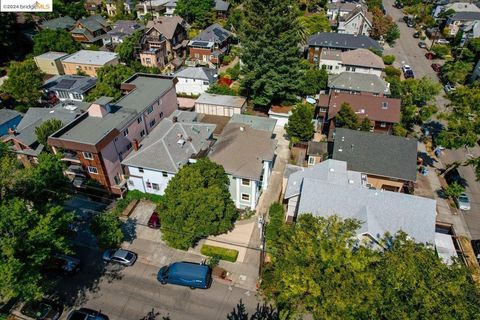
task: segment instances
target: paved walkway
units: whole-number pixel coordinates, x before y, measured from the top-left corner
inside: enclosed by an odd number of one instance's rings
[[[444,164],[437,158],[433,155],[427,152],[424,143],[418,141],[418,153],[424,153],[436,161],[427,165],[429,171],[426,177],[433,192],[433,197],[437,203],[437,217],[436,219],[438,223],[452,224],[457,235],[465,236],[471,239],[470,233],[466,225],[463,215],[459,215],[456,209],[451,208],[448,201],[440,196],[442,190],[442,186],[437,173],[440,170],[445,168]]]

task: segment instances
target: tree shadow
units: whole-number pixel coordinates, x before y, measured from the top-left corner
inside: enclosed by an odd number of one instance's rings
[[[430,166],[430,167],[434,167],[434,165],[437,161],[437,160],[429,156],[427,153],[423,152],[418,152],[417,155],[417,157],[421,158],[423,161],[423,165]]]
[[[152,310],[148,312],[145,316],[139,319],[140,320],[171,320],[171,319],[168,315],[166,316],[162,316],[160,312],[155,310],[153,307]]]
[[[137,224],[137,219],[128,218],[122,225],[121,229],[124,237],[124,241],[131,243],[137,238],[137,234],[136,230]]]
[[[422,129],[422,130],[424,133],[425,134],[428,129],[428,135],[431,135],[434,142],[438,136],[439,133],[444,129],[444,125],[437,121],[431,120],[433,121],[428,122],[423,124]]]
[[[460,175],[457,169],[458,168],[456,168],[451,170],[445,175],[445,179],[448,184],[452,184],[452,183],[456,182],[461,185],[465,188],[468,187],[468,181]]]
[[[81,261],[81,268],[79,272],[74,275],[66,276],[56,279],[56,283],[54,289],[54,293],[62,300],[64,305],[70,307],[82,305],[86,302],[89,294],[96,294],[99,290],[99,286],[102,281],[112,282],[123,278],[123,267],[116,265],[106,265],[101,258],[102,253],[98,250],[84,247],[76,247],[77,256]]]
[[[241,298],[239,302],[236,306],[227,316],[227,320],[279,320],[280,318],[277,309],[265,303],[261,305],[262,304],[257,304],[256,308],[253,314],[249,318],[249,315]]]

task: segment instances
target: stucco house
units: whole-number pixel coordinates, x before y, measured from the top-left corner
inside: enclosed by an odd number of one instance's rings
[[[62,63],[62,59],[68,57],[68,53],[58,52],[47,52],[40,55],[34,57],[34,60],[38,68],[43,72],[49,75],[59,75],[64,74],[64,71]]]
[[[176,89],[177,93],[185,94],[190,95],[199,95],[205,93],[211,85],[217,81],[217,70],[204,67],[187,67],[180,70],[174,74],[178,81],[176,85]]]
[[[348,169],[364,174],[365,183],[371,188],[396,192],[402,192],[406,188],[412,189],[417,176],[417,141],[412,139],[382,134],[340,128],[336,128],[334,134],[333,151],[331,157],[333,159],[347,162]]]
[[[299,215],[306,213],[326,217],[333,215],[338,215],[342,218],[353,218],[361,221],[361,225],[357,232],[358,244],[372,246],[379,249],[383,248],[382,239],[386,232],[393,235],[400,231],[404,232],[417,242],[433,245],[435,240],[436,200],[400,193],[380,191],[369,188],[365,182],[363,173],[348,169],[347,162],[330,159],[308,168],[297,167],[296,171],[290,169],[284,199],[287,204],[286,222],[294,222]]]
[[[106,97],[102,97],[93,102],[86,112],[77,118],[67,126],[51,135],[48,140],[48,144],[53,147],[54,152],[61,150],[65,155],[64,160],[70,165],[67,174],[72,173],[79,177],[87,177],[96,181],[111,193],[119,195],[126,191],[126,181],[121,163],[132,151],[135,144],[139,143],[154,130],[157,125],[176,110],[177,106],[174,78],[160,75],[146,74],[135,74],[121,85],[122,92],[126,94],[116,101]]]
[[[117,53],[101,51],[81,50],[77,52],[62,59],[62,64],[64,71],[66,75],[76,75],[80,71],[84,72],[87,76],[96,77],[97,75],[97,70],[102,67],[108,65],[114,65],[119,64],[119,58]]]
[[[268,118],[261,118],[253,116],[239,115],[235,115],[225,127],[217,142],[213,145],[212,150],[208,157],[213,161],[223,166],[229,178],[230,183],[229,186],[230,193],[235,205],[239,209],[248,209],[255,210],[260,195],[268,186],[273,165],[276,141],[273,137],[273,130],[276,121]]]
[[[352,72],[368,74],[372,74],[380,77],[385,67],[384,63],[381,57],[367,49],[356,49],[348,51],[343,51],[335,49],[325,49],[320,53],[319,67],[326,70],[331,74],[338,74],[344,72]]]
[[[181,167],[206,155],[210,147],[213,142],[212,137],[215,125],[201,123],[197,122],[197,113],[193,112],[179,111],[175,111],[170,117],[162,120],[158,126],[151,132],[149,136],[136,146],[134,144],[134,150],[122,161],[122,165],[126,166],[127,170],[128,181],[127,185],[129,190],[138,190],[142,192],[163,195],[168,183]]]
[[[199,113],[210,115],[231,117],[235,114],[240,114],[244,112],[246,108],[246,103],[247,101],[245,97],[213,94],[208,93],[204,93],[199,96],[195,102],[195,111]]]

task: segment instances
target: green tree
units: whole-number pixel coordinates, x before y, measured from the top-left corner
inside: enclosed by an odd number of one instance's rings
[[[91,224],[91,229],[93,233],[97,239],[98,245],[103,248],[113,248],[119,246],[123,240],[123,234],[121,228],[122,224],[116,213],[111,211],[96,215],[93,220]]]
[[[118,53],[120,60],[125,63],[128,64],[132,63],[135,60],[134,55],[135,51],[135,47],[139,42],[143,34],[142,32],[138,31],[136,31],[136,32],[124,39],[124,41],[118,45],[115,49],[115,52]]]
[[[395,23],[393,23],[389,28],[386,34],[385,35],[385,41],[390,45],[396,44],[395,43],[395,41],[400,38],[400,30],[397,24]]]
[[[298,48],[298,44],[301,40],[299,26],[296,19],[297,15],[296,7],[293,0],[248,0],[244,3],[245,11],[245,26],[241,35],[242,48],[241,55],[243,65],[242,69],[244,76],[241,83],[242,87],[256,107],[268,107],[272,104],[290,103],[296,101],[296,94],[299,90],[298,85],[303,72]]]
[[[372,16],[372,29],[370,33],[370,36],[375,39],[380,39],[380,38],[385,36],[394,23],[391,17],[390,16],[386,16],[379,7],[376,7],[371,10]]]
[[[451,54],[451,52],[449,46],[440,44],[434,44],[431,49],[432,52],[439,58],[443,58],[446,56]]]
[[[2,90],[10,95],[18,102],[23,103],[28,107],[36,106],[38,104],[42,94],[40,88],[43,84],[43,73],[38,68],[32,58],[21,62],[12,62],[10,65],[9,76],[2,85]]]
[[[370,121],[367,116],[359,123],[358,129],[362,131],[370,131],[372,126]]]
[[[351,104],[344,102],[346,103],[342,103],[341,107],[338,113],[336,114],[335,119],[335,126],[337,127],[341,127],[355,130],[358,129],[360,123],[358,115],[353,111],[350,105]]]
[[[385,64],[388,65],[392,65],[395,60],[395,56],[393,55],[386,55],[382,57]]]
[[[323,12],[314,13],[307,15],[302,15],[297,18],[298,22],[306,35],[309,36],[319,32],[330,32],[331,28],[329,20]]]
[[[419,79],[415,79],[409,78],[402,82],[400,95],[401,93],[402,105],[411,105],[422,106],[426,104],[430,101],[440,92],[441,88],[440,84],[436,83],[431,79],[427,77],[424,77]]]
[[[441,73],[441,77],[444,81],[452,83],[464,84],[474,67],[473,63],[466,62],[457,60],[459,61],[447,62],[442,66]]]
[[[298,104],[293,108],[292,113],[289,117],[288,122],[286,126],[286,133],[290,136],[292,141],[309,141],[314,136],[315,130],[313,122],[314,109],[311,105],[303,103],[304,104]]]
[[[48,137],[63,127],[63,123],[60,120],[53,118],[43,122],[41,125],[35,128],[35,134],[38,142],[43,145],[43,146],[49,150],[50,150],[48,145],[47,142]]]
[[[308,64],[301,79],[300,86],[300,94],[304,95],[314,95],[319,94],[320,90],[326,89],[328,80],[328,75],[327,71],[323,69],[319,69],[312,65]]]
[[[213,22],[215,18],[215,14],[213,10],[214,2],[210,0],[178,0],[176,5],[175,14],[180,16],[184,18],[187,22],[192,24],[196,27],[200,28],[204,28],[209,25]]]
[[[285,215],[285,211],[282,204],[278,203],[273,203],[269,209],[268,216],[269,218],[268,223],[266,226],[265,235],[267,250],[272,253],[275,249],[275,244],[281,236],[283,232],[284,228]]]
[[[42,272],[42,265],[55,253],[69,253],[68,242],[64,235],[68,225],[72,220],[72,215],[65,213],[61,207],[48,207],[42,212],[30,209],[26,202],[18,198],[14,198],[0,204],[0,284],[0,301],[4,301],[10,298],[19,297],[23,299],[40,298],[47,292],[49,282],[43,279]]]
[[[226,29],[236,33],[240,31],[241,30],[244,18],[244,11],[240,8],[235,8],[232,10],[230,10],[225,26]]]
[[[73,53],[81,49],[80,43],[73,40],[72,36],[67,31],[60,29],[54,30],[50,29],[46,29],[41,31],[33,37],[33,43],[34,41],[33,51],[34,55],[39,55],[49,51],[53,51],[69,53]]]
[[[457,182],[454,182],[443,188],[444,194],[449,198],[453,199],[459,197],[465,190],[465,189],[462,185]]]
[[[165,192],[164,199],[160,211],[162,238],[172,247],[185,250],[192,246],[200,239],[208,236],[221,234],[231,229],[237,216],[236,210],[229,191],[229,179],[222,166],[218,165],[207,159],[200,159],[194,164],[183,166],[175,176],[170,180]]]
[[[91,102],[102,96],[107,96],[112,98],[117,99],[121,96],[121,92],[120,87],[123,82],[134,74],[135,72],[133,69],[127,66],[119,64],[120,65],[109,65],[102,67],[97,70],[97,81],[96,86],[88,95],[86,99],[87,101]]]
[[[235,96],[239,94],[233,89],[224,84],[213,83],[208,89],[207,92],[213,94],[226,95]]]

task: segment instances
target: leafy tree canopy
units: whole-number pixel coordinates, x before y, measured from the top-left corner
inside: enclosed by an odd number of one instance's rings
[[[115,52],[119,54],[119,57],[121,61],[126,63],[128,64],[134,61],[135,60],[134,58],[135,46],[140,40],[142,36],[142,32],[138,31],[136,31],[136,32],[124,39],[124,41],[118,45],[115,49]]]
[[[313,96],[314,95],[319,94],[320,90],[326,89],[328,80],[328,74],[326,70],[317,68],[304,60],[305,65],[303,75],[300,80],[300,87],[299,91],[303,96],[309,95]]]
[[[8,80],[7,78],[0,89],[12,96],[17,102],[23,103],[29,107],[36,106],[42,94],[40,88],[43,84],[43,73],[38,68],[32,58],[21,62],[12,62],[10,65]]]
[[[112,211],[96,215],[93,220],[91,225],[91,229],[97,239],[98,245],[103,248],[113,248],[119,246],[123,239],[123,234],[121,228],[121,223],[116,212]]]
[[[238,95],[237,91],[231,88],[224,84],[221,84],[215,83],[211,85],[207,91],[209,93],[214,94],[227,95],[234,96]]]
[[[341,127],[355,130],[358,129],[360,122],[358,115],[353,111],[350,105],[351,104],[344,102],[341,106],[339,112],[336,114],[335,119],[335,126],[337,127]]]
[[[188,23],[193,23],[195,27],[204,28],[213,23],[215,16],[215,12],[213,11],[214,1],[208,0],[178,0],[177,5],[175,10],[175,14],[180,16],[184,18]]]
[[[51,51],[70,53],[73,53],[81,49],[80,43],[73,40],[72,36],[67,31],[59,29],[55,30],[47,29],[41,31],[35,35],[33,39],[34,43],[33,50],[34,55],[39,55]]]
[[[331,28],[329,20],[323,12],[315,13],[306,15],[302,15],[297,18],[298,22],[305,33],[308,36],[312,35],[319,32],[330,32]]]
[[[293,0],[248,0],[244,3],[245,9],[245,22],[241,37],[242,47],[241,56],[243,64],[242,69],[244,76],[241,83],[244,90],[250,97],[255,106],[264,108],[269,106],[273,103],[290,103],[296,101],[296,95],[299,91],[298,84],[303,72],[301,66],[298,44],[301,40],[301,33],[296,19],[297,15],[297,8]]]
[[[287,310],[293,318],[303,313],[311,313],[315,319],[465,319],[476,318],[480,310],[479,303],[479,292],[473,283],[467,269],[458,262],[449,267],[439,259],[433,249],[409,239],[405,233],[399,233],[394,237],[386,236],[382,243],[383,250],[372,249],[368,246],[358,245],[356,234],[361,222],[349,219],[342,220],[336,216],[325,217],[315,217],[310,214],[301,214],[294,225],[285,225],[279,236],[271,245],[274,249],[271,258],[271,262],[264,270],[261,290],[264,295],[275,302],[280,312]],[[272,247],[267,247],[267,252],[271,251]]]
[[[35,128],[35,132],[37,139],[38,142],[47,148],[48,147],[47,140],[49,136],[63,127],[63,123],[59,120],[54,118],[47,120],[44,122],[39,126]]]
[[[194,164],[183,166],[179,171],[170,181],[165,191],[164,199],[160,211],[162,237],[172,247],[185,250],[196,243],[199,239],[212,235],[218,235],[231,229],[237,216],[236,210],[229,191],[229,179],[222,166],[218,165],[207,159],[200,159]]]
[[[313,106],[305,103],[301,103],[303,104],[298,104],[293,108],[292,113],[289,117],[288,122],[286,126],[286,131],[288,135],[292,138],[292,141],[296,140],[299,141],[308,141],[313,138],[315,131],[313,122],[314,110]]]
[[[96,86],[88,95],[86,99],[87,101],[91,102],[102,96],[112,97],[117,100],[121,95],[120,85],[127,79],[135,73],[135,70],[125,65],[120,64],[118,65],[110,65],[104,66],[98,69],[97,74],[97,81]]]
[[[446,62],[442,67],[441,72],[441,76],[444,81],[449,82],[455,84],[464,84],[474,67],[473,63],[458,60],[454,62]]]

